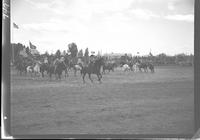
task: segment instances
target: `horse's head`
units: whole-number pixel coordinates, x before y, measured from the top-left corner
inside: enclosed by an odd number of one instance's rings
[[[99,68],[104,65],[104,60],[101,56],[101,58],[96,59],[93,63],[95,67]],[[88,65],[92,65],[92,63],[91,63]]]
[[[103,66],[101,65],[105,65],[105,62],[103,57],[98,58],[97,60],[99,64],[99,65]]]

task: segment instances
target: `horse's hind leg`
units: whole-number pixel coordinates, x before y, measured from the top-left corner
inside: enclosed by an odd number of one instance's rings
[[[83,78],[83,83],[85,83],[85,77],[86,73],[83,73],[82,80]]]
[[[91,74],[87,74],[89,75],[89,78],[93,84],[93,80],[91,78]]]
[[[42,78],[44,78],[44,71],[42,71],[41,74],[42,74]]]
[[[98,80],[101,84],[102,82],[101,81],[102,75],[101,74],[97,74]]]
[[[67,78],[69,75],[68,74],[68,70],[66,68],[65,73],[65,79],[67,74]]]
[[[151,72],[154,73],[154,68],[152,68]]]
[[[61,79],[61,74],[58,74],[58,77],[60,81]]]
[[[51,73],[49,71],[48,77],[49,75],[49,80],[51,77]]]

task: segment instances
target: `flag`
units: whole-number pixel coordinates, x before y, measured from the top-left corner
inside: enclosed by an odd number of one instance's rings
[[[153,56],[151,52],[150,51],[149,56]]]
[[[38,55],[40,53],[35,49],[30,49],[30,53],[33,55]]]
[[[17,29],[19,29],[19,26],[17,24],[13,23],[13,27]]]
[[[30,49],[36,49],[36,46],[34,45],[29,41]]]

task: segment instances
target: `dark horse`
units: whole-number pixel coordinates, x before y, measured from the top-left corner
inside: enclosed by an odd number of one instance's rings
[[[42,75],[43,78],[44,76],[44,72],[46,71],[48,75],[49,73],[49,64],[47,63],[42,63],[40,67],[40,71]]]
[[[65,76],[66,78],[66,74],[67,66],[63,60],[62,62],[60,62],[55,66],[54,73],[56,77],[56,79],[58,74],[58,79],[61,79],[62,72],[65,71]]]
[[[151,63],[148,63],[147,65],[151,72],[152,73],[154,73],[155,72],[154,67],[155,66]]]
[[[91,74],[96,74],[98,78],[98,81],[101,83],[102,76],[100,70],[102,65],[104,65],[104,60],[101,56],[101,58],[99,58],[93,62],[91,62],[88,64],[89,65],[84,67],[82,66],[81,74],[83,79],[84,84],[85,82],[85,75],[87,74],[89,75],[89,79],[90,79],[92,83],[93,81],[91,78]]]
[[[20,62],[16,63],[16,68],[20,74],[21,76],[23,71],[26,75],[27,70],[26,72],[26,63],[22,61],[23,62]]]
[[[103,67],[103,72],[101,73],[105,74],[105,70],[108,70],[110,72],[112,70],[114,72],[115,63],[106,63],[108,64],[104,64]]]
[[[148,65],[145,63],[139,63],[139,64],[138,66],[140,71],[141,73],[143,68],[144,72],[147,72]]]

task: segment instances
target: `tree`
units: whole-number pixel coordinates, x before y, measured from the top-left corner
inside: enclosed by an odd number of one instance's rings
[[[84,60],[87,65],[89,62],[89,51],[87,47],[85,50],[84,56]]]
[[[186,60],[186,55],[183,53],[179,54],[177,54],[176,57],[176,61],[175,59],[176,63],[182,62]]]
[[[68,44],[68,53],[69,51],[72,58],[73,58],[77,56],[78,50],[77,45],[76,44],[72,42],[73,43]]]
[[[78,53],[78,57],[83,57],[83,50],[81,49]]]
[[[84,56],[87,57],[89,56],[89,51],[87,47],[85,50]]]

